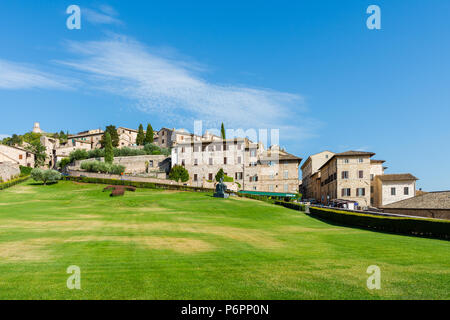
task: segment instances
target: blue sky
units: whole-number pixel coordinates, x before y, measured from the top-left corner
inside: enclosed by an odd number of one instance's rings
[[[450,4],[449,0],[331,1],[198,1],[194,3],[184,1],[47,1],[43,2],[31,1],[3,1],[0,5],[0,135],[29,132],[34,121],[39,121],[43,129],[50,132],[64,130],[75,132],[111,124],[135,128],[140,124],[150,122],[156,130],[163,126],[193,130],[193,120],[203,120],[205,129],[218,127],[221,121],[233,129],[280,129],[280,144],[302,158],[325,149],[337,152],[353,149],[376,152],[375,158],[387,160],[388,173],[410,172],[420,178],[418,186],[427,190],[448,190],[450,178],[449,158],[450,80]],[[366,7],[375,3],[381,8],[382,30],[369,30],[366,26]],[[65,9],[72,4],[81,6],[81,30],[67,30]]]

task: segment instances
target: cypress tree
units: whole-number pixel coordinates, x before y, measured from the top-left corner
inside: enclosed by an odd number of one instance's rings
[[[144,136],[143,125],[141,124],[140,123],[137,136],[136,140],[136,144],[139,145],[144,145],[145,135]]]
[[[225,130],[223,122],[222,121],[221,128],[221,135],[222,139],[224,139],[225,141],[226,137]]]
[[[111,164],[113,163],[114,157],[112,142],[111,136],[109,132],[106,132],[105,137],[105,162]]]
[[[145,138],[145,144],[152,143],[154,142],[154,132],[152,127],[151,124],[148,124],[146,133]]]

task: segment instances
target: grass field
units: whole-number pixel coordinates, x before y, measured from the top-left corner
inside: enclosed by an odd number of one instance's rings
[[[446,241],[387,234],[336,226],[319,221],[299,212],[257,201],[245,199],[216,199],[209,194],[141,189],[114,199],[102,191],[104,186],[66,182],[48,186],[34,185],[31,181],[0,191],[0,299],[450,299],[450,242]],[[81,268],[81,290],[70,290],[66,287],[67,269],[71,264]],[[381,269],[381,290],[368,290],[366,268],[371,265],[378,265]]]

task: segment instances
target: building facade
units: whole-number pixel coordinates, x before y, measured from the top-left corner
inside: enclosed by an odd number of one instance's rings
[[[34,167],[35,163],[35,154],[22,148],[18,147],[9,146],[0,144],[0,163],[10,163],[28,167]]]
[[[224,140],[216,136],[205,134],[200,140],[195,137],[188,141],[174,143],[172,147],[172,165],[183,165],[190,174],[190,185],[209,187],[214,183],[215,176],[220,169],[224,170],[226,176],[233,178],[233,182],[238,190],[297,193],[298,189],[298,166],[302,160],[274,146],[265,151],[262,143],[254,143],[245,138],[226,139]]]
[[[330,151],[325,151],[309,156],[306,160],[301,167],[302,173],[302,191],[304,199],[310,199],[314,198],[312,190],[314,188],[312,184],[315,182],[311,179],[313,175],[319,171],[317,170],[335,154]]]

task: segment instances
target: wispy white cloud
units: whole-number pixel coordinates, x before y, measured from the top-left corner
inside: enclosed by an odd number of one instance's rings
[[[0,134],[0,140],[2,140],[6,138],[11,137],[9,134]]]
[[[72,60],[59,61],[63,64],[85,73],[84,79],[89,79],[91,86],[130,98],[136,102],[136,107],[145,112],[164,115],[173,122],[177,120],[181,126],[185,126],[187,121],[197,119],[206,121],[206,125],[224,121],[228,127],[239,128],[279,128],[283,137],[300,139],[309,138],[318,122],[301,115],[305,112],[303,96],[269,89],[212,83],[202,78],[198,65],[172,55],[167,56],[156,50],[145,46],[124,36],[116,36],[108,40],[87,42],[68,42],[69,49],[79,57]]]
[[[124,23],[116,17],[119,15],[115,9],[108,5],[101,5],[97,8],[99,9],[83,8],[81,10],[82,18],[86,18],[87,21],[94,24],[113,24],[120,25]]]
[[[68,81],[62,77],[41,71],[34,67],[5,60],[0,59],[0,89],[19,89],[42,88],[54,88],[59,89],[68,88]]]

